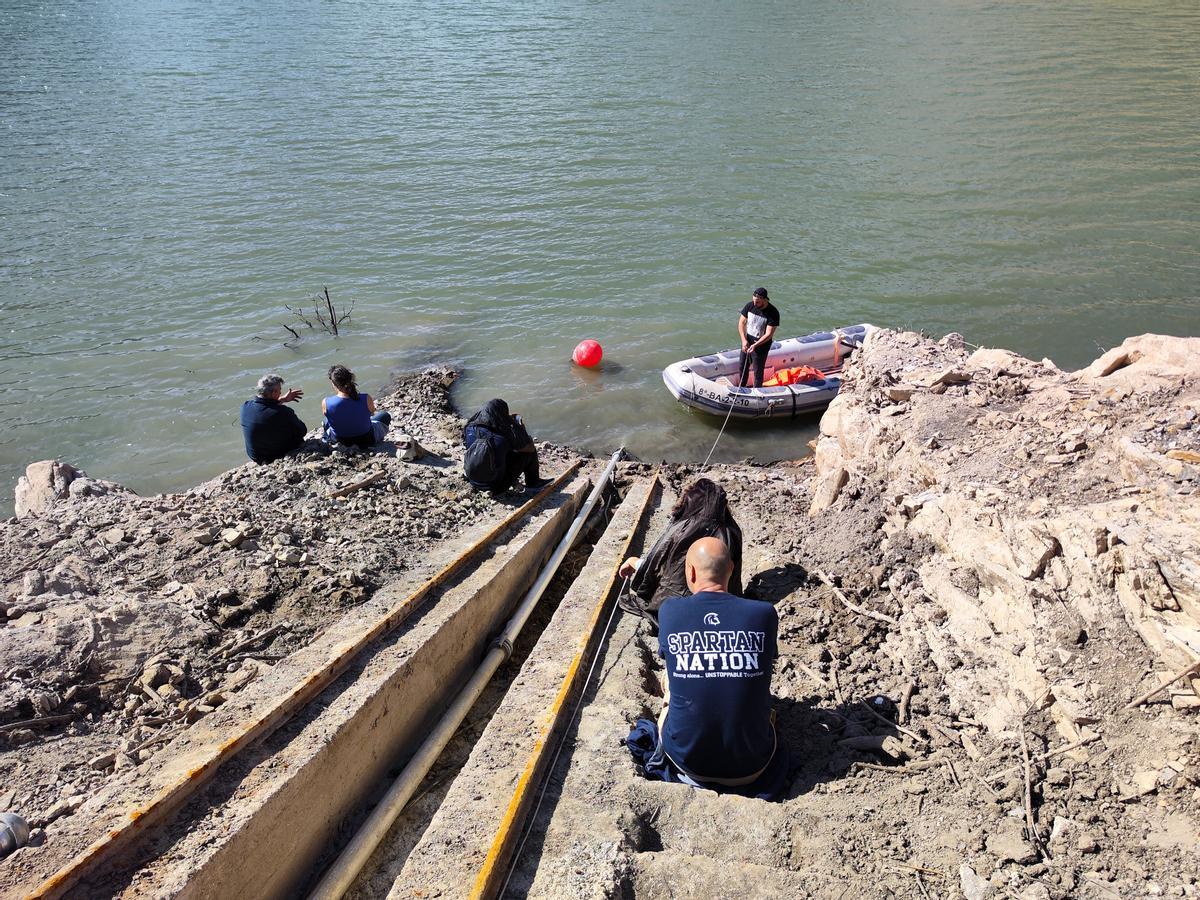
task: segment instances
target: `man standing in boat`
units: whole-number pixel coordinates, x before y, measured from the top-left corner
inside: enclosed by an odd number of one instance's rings
[[[740,314],[738,329],[741,340],[741,349],[739,361],[740,385],[744,387],[762,387],[765,364],[780,320],[779,311],[770,303],[767,290],[761,286],[753,291],[752,300],[743,307]]]

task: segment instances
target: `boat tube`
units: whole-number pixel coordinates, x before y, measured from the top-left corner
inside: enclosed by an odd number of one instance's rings
[[[769,352],[764,373],[764,383],[789,369],[806,366],[818,369],[826,377],[797,383],[751,388],[739,386],[739,352],[736,348],[673,363],[663,371],[663,381],[674,397],[685,405],[702,412],[739,418],[792,417],[824,409],[838,393],[841,385],[840,373],[846,358],[859,348],[876,326],[859,324],[774,342]]]

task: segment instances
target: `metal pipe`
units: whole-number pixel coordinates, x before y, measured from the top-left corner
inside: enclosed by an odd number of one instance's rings
[[[325,874],[309,896],[309,900],[339,900],[348,891],[407,804],[499,667],[511,655],[514,642],[572,546],[603,492],[623,452],[623,448],[615,453],[582,507],[531,588],[527,592],[480,665],[362,826]]]

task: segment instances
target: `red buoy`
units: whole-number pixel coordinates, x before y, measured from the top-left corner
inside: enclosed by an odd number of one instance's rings
[[[588,339],[580,342],[574,349],[572,359],[578,365],[587,368],[593,368],[601,362],[603,351],[601,345],[593,340]]]

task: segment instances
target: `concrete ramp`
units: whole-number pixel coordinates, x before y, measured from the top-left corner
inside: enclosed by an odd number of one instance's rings
[[[278,729],[228,762],[178,813],[108,865],[81,868],[68,895],[212,898],[238,897],[281,898],[296,896],[336,849],[341,836],[355,827],[391,769],[403,764],[485,652],[491,640],[566,531],[591,487],[591,477],[579,475],[566,479],[556,493],[487,549],[413,606],[403,623],[359,654],[332,683]],[[304,660],[337,659],[336,648],[398,600],[384,590],[296,656]],[[290,663],[272,675],[279,681],[287,670],[307,671]],[[179,766],[178,758],[168,756],[166,765]]]
[[[495,896],[503,886],[510,862],[521,840],[525,821],[539,794],[543,778],[549,771],[562,737],[571,722],[589,665],[598,651],[621,583],[617,570],[624,557],[640,549],[640,533],[660,493],[656,477],[635,480],[584,567],[567,592],[533,650],[389,893],[390,898]]]

